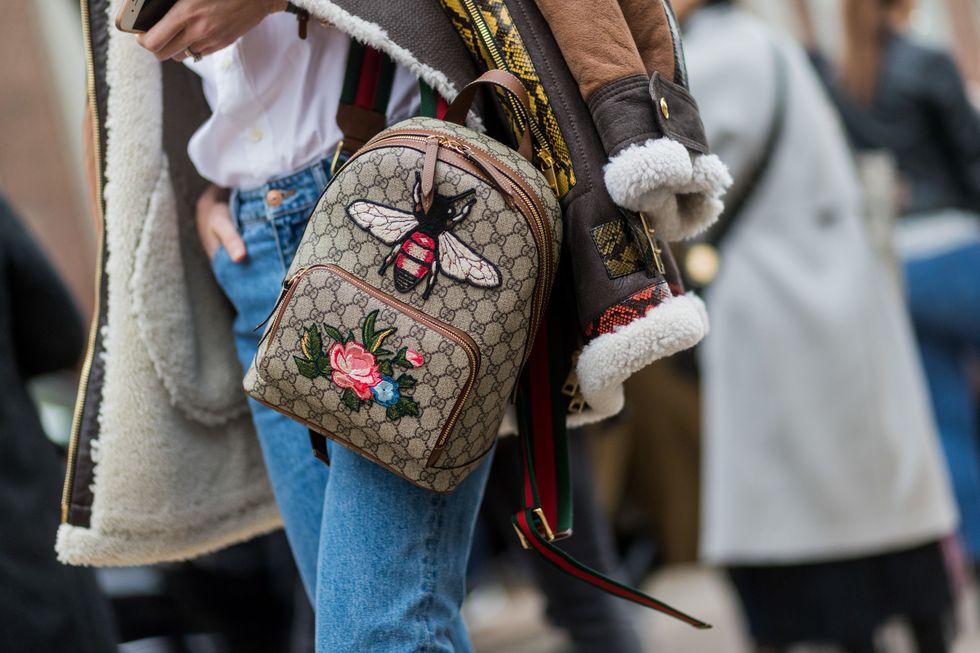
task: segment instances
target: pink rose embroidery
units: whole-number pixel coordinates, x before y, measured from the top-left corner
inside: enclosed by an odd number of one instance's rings
[[[405,358],[414,368],[418,368],[424,364],[425,360],[422,354],[417,351],[410,349],[408,349],[405,354]]]
[[[298,355],[292,355],[297,371],[303,378],[314,380],[320,377],[328,379],[340,390],[339,403],[354,414],[376,405],[388,421],[396,422],[405,417],[420,417],[422,408],[412,394],[421,380],[409,373],[425,364],[425,357],[417,351],[403,347],[394,347],[395,351],[383,347],[384,342],[398,331],[396,327],[379,327],[376,323],[380,311],[374,309],[360,321],[360,342],[351,329],[346,336],[340,328],[329,324],[318,325],[310,324],[303,329],[298,344]]]
[[[335,343],[329,352],[330,364],[333,370],[331,378],[336,385],[342,388],[351,388],[360,400],[368,400],[372,398],[371,388],[381,382],[381,376],[374,355],[366,350],[362,344],[352,341],[345,344]]]

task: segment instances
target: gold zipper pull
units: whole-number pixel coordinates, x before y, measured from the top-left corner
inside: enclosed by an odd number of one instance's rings
[[[547,181],[549,186],[557,196],[559,192],[557,180],[554,168],[554,160],[548,151],[542,148],[538,151],[537,156],[539,163],[539,167],[543,173]]]
[[[253,333],[256,332],[268,323],[270,319],[274,316],[281,304],[294,280],[303,272],[302,268],[300,271],[288,277],[283,281],[281,291],[272,309],[263,321],[253,328]]]

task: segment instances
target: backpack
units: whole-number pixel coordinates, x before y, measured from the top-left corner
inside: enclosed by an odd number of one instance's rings
[[[517,151],[462,125],[477,88],[485,84],[503,89],[527,110],[528,96],[520,82],[504,71],[489,71],[464,89],[446,112],[446,119],[411,118],[378,133],[348,159],[332,179],[313,212],[244,383],[249,396],[307,426],[322,458],[326,437],[357,452],[420,487],[440,492],[451,491],[480,463],[492,447],[544,313],[557,266],[561,240],[560,208],[546,178],[531,162],[530,136],[526,130]]]

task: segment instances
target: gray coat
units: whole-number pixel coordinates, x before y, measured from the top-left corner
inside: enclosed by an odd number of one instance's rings
[[[714,322],[703,347],[705,440],[702,553],[706,559],[727,564],[764,564],[823,560],[886,551],[940,538],[955,529],[956,518],[905,310],[897,288],[874,253],[865,228],[859,187],[841,128],[807,59],[795,44],[774,35],[756,19],[738,10],[718,8],[703,11],[690,22],[686,43],[690,73],[712,147],[732,171],[736,187],[750,174],[764,147],[775,110],[776,50],[788,66],[788,104],[784,128],[767,172],[721,248],[722,268],[705,299]]]

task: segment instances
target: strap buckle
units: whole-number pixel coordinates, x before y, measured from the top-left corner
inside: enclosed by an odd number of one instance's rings
[[[551,528],[549,523],[542,508],[534,508],[531,513],[537,517],[541,525],[533,524],[544,537],[548,543],[555,542],[555,535]],[[525,536],[521,531],[516,522],[512,522],[513,526],[523,549],[529,550],[531,547]]]

